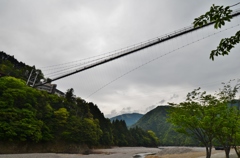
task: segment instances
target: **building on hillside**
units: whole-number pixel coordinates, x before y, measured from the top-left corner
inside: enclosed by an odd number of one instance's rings
[[[39,90],[45,91],[52,94],[55,94],[56,89],[57,85],[56,84],[52,84],[48,83],[40,86],[35,87]]]
[[[60,97],[65,97],[65,93],[57,89],[55,89],[55,93],[53,94],[56,94]]]
[[[45,91],[49,93],[58,95],[60,97],[65,97],[65,93],[61,91],[56,88],[58,86],[56,84],[52,84],[48,83],[40,86],[35,87],[39,90]]]

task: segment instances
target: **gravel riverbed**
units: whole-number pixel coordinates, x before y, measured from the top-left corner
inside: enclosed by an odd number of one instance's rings
[[[180,155],[184,156],[184,158],[186,158],[187,157],[183,155],[190,155],[190,158],[204,158],[205,156],[204,157],[205,148],[201,148],[195,147],[197,148],[187,147],[165,147],[155,148],[135,147],[113,147],[115,148],[107,149],[96,149],[91,152],[93,153],[88,155],[76,154],[65,154],[45,153],[41,153],[21,154],[0,154],[0,158],[133,158],[134,155],[141,153],[156,153],[156,155],[152,156],[148,156],[146,157],[153,158],[166,158],[171,158],[170,154],[174,157],[180,157]],[[224,158],[224,151],[214,151],[212,155],[212,158]],[[235,152],[234,154],[234,150],[232,150],[231,153],[231,158],[237,158]],[[202,155],[201,156],[191,157],[197,152],[202,153]],[[137,157],[140,158],[142,157]]]
[[[107,149],[97,149],[93,150],[93,154],[86,155],[78,154],[64,154],[46,153],[41,153],[23,154],[2,154],[1,153],[0,158],[132,158],[135,154],[142,153],[156,153],[160,151],[162,149],[154,148],[136,147],[113,147],[115,148]]]

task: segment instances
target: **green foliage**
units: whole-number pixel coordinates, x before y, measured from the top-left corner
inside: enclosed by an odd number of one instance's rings
[[[28,142],[31,141],[36,142],[56,140],[61,140],[62,136],[66,136],[66,140],[70,142],[77,142],[83,144],[89,144],[87,145],[97,144],[102,134],[98,121],[93,119],[87,115],[81,114],[88,111],[88,105],[85,101],[81,101],[82,108],[80,105],[80,98],[77,103],[71,101],[67,101],[63,98],[41,91],[39,91],[30,87],[26,86],[24,81],[11,77],[2,77],[0,80],[0,116],[1,114],[0,123],[0,141],[24,141]],[[75,111],[70,108],[69,112],[69,105],[74,105],[75,110],[80,111],[76,116]],[[77,133],[81,137],[76,138]],[[80,141],[79,139],[85,139]]]
[[[65,95],[67,101],[70,102],[74,102],[75,100],[74,96],[74,92],[73,88],[69,88],[71,89],[68,89]]]
[[[187,95],[186,101],[178,104],[172,104],[171,102],[172,107],[170,111],[168,121],[174,125],[176,131],[192,137],[201,142],[206,148],[207,153],[207,157],[211,157],[211,149],[214,142],[218,142],[225,149],[226,157],[229,157],[230,148],[236,146],[236,144],[240,143],[240,128],[240,112],[238,108],[233,104],[235,96],[238,91],[239,86],[238,82],[232,89],[230,82],[228,84],[224,84],[224,86],[219,92],[214,95],[206,94],[206,92],[199,92],[200,89],[197,89]]]
[[[143,115],[143,114],[136,113],[133,113],[129,114],[124,114],[116,116],[112,118],[109,119],[112,121],[117,119],[119,120],[123,120],[125,121],[127,126],[129,127],[136,123]]]
[[[150,136],[150,139],[151,143],[157,146],[158,144],[159,146],[159,140],[155,133],[153,131],[149,130],[147,131],[149,138]]]
[[[128,146],[130,141],[129,137],[130,135],[129,131],[126,125],[125,121],[121,120],[116,120],[112,122],[113,127],[113,131],[114,143],[115,144],[119,146]]]
[[[103,114],[99,109],[97,106],[90,102],[88,105],[88,108],[90,109],[86,109],[86,110],[85,114],[90,113],[91,113],[93,118],[98,120],[99,122],[100,127],[103,133],[101,137],[100,138],[99,143],[103,145],[114,145],[113,130],[114,126],[113,128],[112,125],[109,119],[106,119]]]
[[[185,145],[192,146],[197,146],[200,144],[191,138],[189,138],[186,136],[175,131],[174,130],[172,125],[168,122],[167,121],[167,116],[170,106],[158,106],[158,107],[150,111],[146,114],[135,124],[131,127],[135,127],[137,126],[141,128],[146,131],[151,130],[155,133],[159,140],[159,145],[174,146],[181,146]]]
[[[216,29],[221,28],[224,24],[225,26],[225,21],[226,21],[230,22],[232,18],[231,13],[232,13],[232,9],[231,11],[229,6],[228,6],[224,8],[223,6],[216,6],[213,4],[210,9],[210,11],[209,11],[197,18],[195,18],[193,23],[194,25],[194,27],[201,27],[206,24],[214,22],[214,28]]]
[[[0,73],[2,73],[6,75],[7,76],[11,76],[22,79],[23,80],[27,81],[29,75],[32,69],[35,69],[34,65],[33,67],[29,66],[24,63],[20,62],[13,57],[15,56],[11,56],[5,53],[0,51]],[[37,82],[41,81],[39,80],[44,78],[44,77],[41,71],[42,70],[38,70],[39,73],[37,81]]]
[[[85,140],[83,141],[87,142],[87,144],[93,145],[98,144],[98,142],[100,138],[102,135],[102,130],[100,128],[98,120],[91,119],[87,118],[86,117],[83,121],[84,134],[83,137]]]
[[[222,6],[217,6],[213,5],[212,7],[211,5],[210,11],[206,12],[205,14],[200,16],[201,17],[195,18],[195,19],[193,23],[195,28],[197,27],[201,27],[209,23],[214,23],[214,28],[216,29],[220,28],[225,25],[225,22],[230,22],[232,18],[231,14],[232,12],[232,11],[229,6],[225,7],[225,8]],[[210,57],[213,61],[215,56],[223,55],[221,56],[228,55],[234,46],[240,42],[240,31],[237,31],[235,35],[230,37],[231,38],[224,38],[221,40],[217,49],[211,51]]]
[[[65,130],[62,134],[62,135],[66,141],[83,144],[94,145],[98,144],[98,141],[102,134],[102,132],[98,124],[97,120],[90,119],[86,118],[82,119],[78,117],[74,116],[71,116],[69,119],[68,123],[65,128]]]
[[[105,118],[103,114],[96,105],[92,103],[88,103],[84,100],[78,97],[74,97],[73,89],[68,90],[69,94],[67,98],[59,97],[55,95],[26,86],[25,81],[11,77],[0,77],[0,84],[0,141],[10,142],[42,143],[63,141],[66,143],[71,143],[91,146],[98,145],[108,146],[113,145],[126,146],[130,145],[134,146],[138,145],[145,146],[155,146],[158,144],[158,140],[153,132],[148,132],[138,129],[139,135],[136,139],[132,136],[130,130],[127,129],[125,121],[118,121],[113,123],[108,119]]]
[[[145,131],[137,126],[133,128],[130,128],[130,132],[131,138],[130,145],[140,146],[155,147],[159,145],[159,140],[158,138],[153,131],[150,130],[146,131]]]
[[[0,79],[0,85],[2,85],[0,88],[1,93],[0,100],[0,116],[1,114],[0,123],[0,140],[23,141],[32,141],[39,142],[42,138],[42,134],[41,129],[43,125],[42,121],[37,119],[37,111],[33,108],[32,103],[34,102],[32,98],[28,98],[28,93],[33,93],[36,91],[24,85],[24,81],[10,77],[4,77]]]
[[[57,123],[58,124],[62,126],[64,126],[67,122],[67,118],[68,120],[69,113],[66,108],[61,108],[56,111],[54,111],[54,115],[56,119]]]
[[[6,76],[0,78],[0,141],[5,143],[24,144],[31,144],[31,145],[44,143],[57,143],[61,142],[65,144],[71,144],[93,146],[93,145],[108,146],[114,145],[127,146],[135,146],[139,145],[144,146],[155,146],[158,144],[158,140],[154,133],[150,131],[148,132],[141,129],[137,129],[134,134],[127,128],[125,121],[118,121],[112,124],[109,119],[105,118],[103,114],[95,104],[87,102],[81,98],[75,96],[73,88],[68,89],[66,93],[66,97],[61,97],[26,86],[26,81],[31,70],[36,68],[17,61],[13,56],[8,55],[4,52],[0,52],[0,73]],[[43,75],[39,69],[40,76],[37,80],[43,78]],[[139,137],[132,137],[135,133]]]
[[[223,55],[221,56],[228,55],[234,46],[240,42],[240,31],[237,31],[235,35],[230,37],[231,38],[225,38],[221,39],[220,43],[219,44],[219,45],[216,50],[212,50],[211,54],[210,55],[210,59],[214,60],[214,56]]]
[[[221,108],[215,98],[209,95],[206,95],[205,92],[201,93],[196,93],[197,89],[193,93],[198,95],[191,96],[193,95],[188,95],[187,101],[179,104],[172,104],[173,107],[170,112],[168,121],[174,124],[175,125],[175,129],[176,131],[187,135],[193,137],[198,140],[205,146],[209,146],[211,147],[214,136],[214,127],[215,123],[218,119],[217,110],[217,108]],[[193,100],[189,97],[193,97],[197,100]]]

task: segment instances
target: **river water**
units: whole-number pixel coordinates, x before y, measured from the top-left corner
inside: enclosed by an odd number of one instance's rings
[[[145,158],[145,156],[150,155],[155,155],[157,153],[141,153],[133,155],[133,158]]]

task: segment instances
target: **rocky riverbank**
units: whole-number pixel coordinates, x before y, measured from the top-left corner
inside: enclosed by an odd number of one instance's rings
[[[107,149],[96,149],[89,151],[89,155],[77,154],[65,154],[43,153],[21,154],[4,154],[0,155],[0,158],[133,158],[134,155],[141,153],[156,153],[156,155],[150,155],[145,157],[148,158],[199,158],[205,158],[205,148],[180,147],[170,147],[156,148],[134,147],[113,147],[115,148]],[[212,158],[225,158],[224,151],[217,151],[213,149],[213,151]],[[237,157],[234,150],[233,151],[232,149],[230,158],[237,158]]]
[[[96,149],[89,151],[90,153],[89,155],[77,154],[63,154],[45,153],[23,154],[4,154],[0,155],[0,158],[107,158],[132,158],[135,154],[142,153],[156,153],[160,151],[160,149],[156,148],[135,147],[134,147],[113,147],[115,148],[107,149]]]
[[[205,158],[206,156],[205,148],[201,147],[163,147],[162,150],[155,155],[151,156],[153,155],[146,156],[145,158],[181,158]],[[211,158],[225,158],[225,154],[224,150],[218,150],[212,149],[212,154]],[[237,158],[237,156],[234,150],[231,150],[230,154],[230,158]]]

